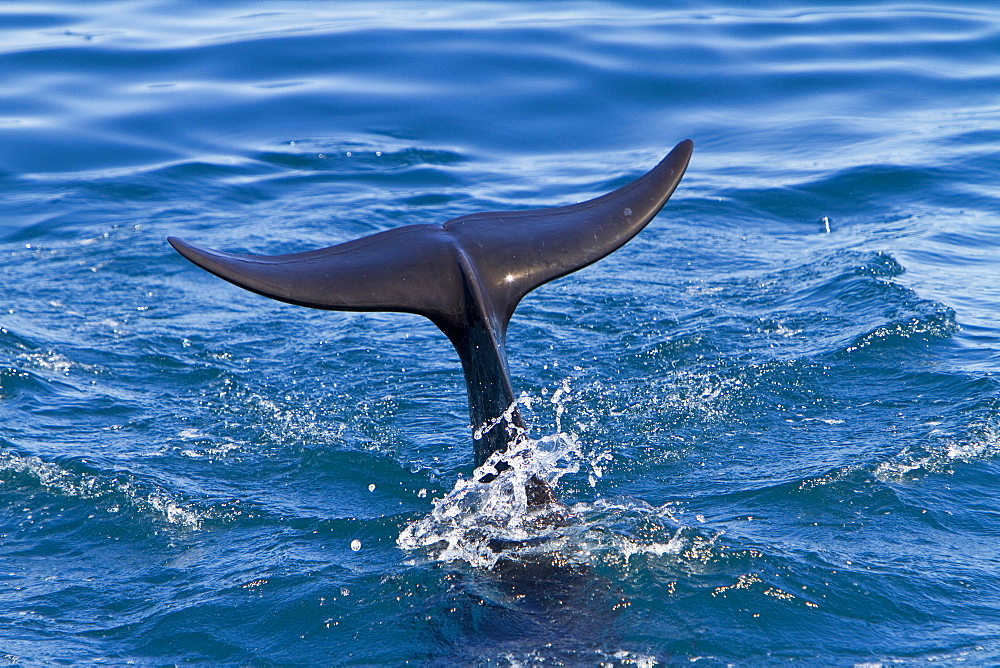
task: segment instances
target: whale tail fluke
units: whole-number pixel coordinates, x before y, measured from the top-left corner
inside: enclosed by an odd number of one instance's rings
[[[578,204],[537,210],[477,213],[450,220],[442,225],[414,225],[393,229],[323,249],[277,256],[233,254],[202,248],[173,237],[167,239],[176,250],[198,266],[238,286],[273,299],[319,309],[354,311],[396,311],[426,316],[450,338],[458,353],[465,371],[473,429],[509,414],[509,425],[500,424],[475,442],[476,465],[482,464],[491,453],[507,446],[507,426],[524,427],[514,405],[504,346],[508,322],[521,298],[536,287],[596,262],[629,241],[651,221],[673,193],[688,165],[694,143],[687,139],[676,146],[657,166],[631,183],[605,195]]]

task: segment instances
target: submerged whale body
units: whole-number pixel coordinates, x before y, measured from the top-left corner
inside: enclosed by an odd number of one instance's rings
[[[574,205],[544,209],[470,214],[447,221],[442,225],[411,225],[385,231],[320,250],[273,256],[233,254],[202,248],[173,237],[167,239],[176,250],[198,266],[238,286],[276,300],[319,309],[353,311],[398,311],[426,316],[449,338],[459,355],[465,376],[472,425],[475,431],[474,456],[477,467],[525,432],[509,376],[505,344],[507,325],[519,301],[534,288],[593,263],[621,247],[648,224],[672,195],[688,165],[694,143],[687,139],[676,146],[657,166],[631,183],[603,196]],[[545,500],[546,490],[535,490],[539,501]]]

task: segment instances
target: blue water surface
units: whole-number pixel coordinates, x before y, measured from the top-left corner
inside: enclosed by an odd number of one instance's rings
[[[637,2],[74,2],[0,2],[0,655],[9,664],[494,665],[901,665],[1000,664],[1000,12],[994,2],[755,3]],[[407,546],[399,537],[473,472],[467,406],[458,358],[438,330],[415,315],[322,312],[282,304],[240,290],[190,265],[164,242],[169,234],[230,251],[275,254],[317,248],[406,224],[437,223],[466,213],[572,204],[619,187],[647,170],[685,137],[696,142],[690,170],[664,211],[638,238],[602,262],[531,292],[515,313],[507,339],[514,385],[530,405],[531,435],[577,442],[557,491],[572,513],[560,540],[538,548],[564,567],[512,560],[505,568]]]

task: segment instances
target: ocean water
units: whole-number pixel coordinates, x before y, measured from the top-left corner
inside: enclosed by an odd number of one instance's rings
[[[635,2],[73,2],[0,3],[0,655],[8,664],[487,665],[996,665],[1000,657],[1000,12],[994,2]],[[457,356],[433,325],[413,315],[322,312],[281,304],[238,289],[191,266],[165,243],[168,234],[224,250],[275,254],[317,248],[410,223],[434,223],[471,212],[563,205],[602,194],[642,174],[685,137],[696,142],[691,167],[671,201],[641,235],[604,261],[531,292],[515,313],[508,336],[512,378],[529,419],[533,462],[558,485],[558,520],[527,514],[515,499],[474,483],[466,398]]]

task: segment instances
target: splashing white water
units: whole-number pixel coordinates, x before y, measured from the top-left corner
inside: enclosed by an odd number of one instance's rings
[[[564,507],[554,503],[533,508],[529,503],[529,487],[533,478],[553,487],[563,475],[579,470],[580,446],[574,435],[558,434],[537,440],[522,437],[514,441],[507,451],[493,454],[483,465],[476,469],[471,479],[459,479],[450,493],[441,499],[434,499],[431,514],[408,525],[397,538],[397,545],[404,550],[427,549],[435,560],[446,561],[462,560],[479,567],[491,568],[500,557],[500,545],[524,545],[558,537],[560,521]]]
[[[554,490],[562,477],[585,471],[593,487],[610,457],[607,452],[586,453],[577,435],[561,431],[566,405],[572,396],[568,381],[564,381],[549,400],[555,407],[556,433],[535,440],[522,433],[514,434],[507,452],[495,453],[467,479],[459,479],[446,497],[432,500],[432,513],[407,525],[397,538],[397,546],[406,551],[421,551],[432,560],[446,562],[463,561],[475,567],[490,569],[500,560],[532,559],[543,556],[568,564],[623,564],[636,555],[681,555],[700,562],[714,541],[687,535],[671,503],[657,508],[641,501],[598,499],[588,503],[579,502],[569,506],[556,502],[531,504],[531,490],[541,482]],[[523,395],[517,402],[528,407],[536,400]]]

